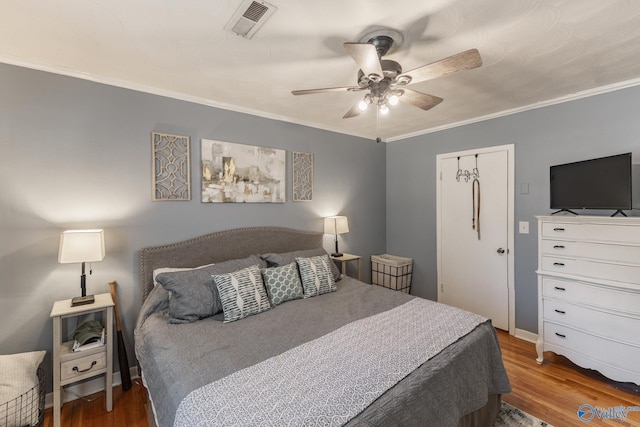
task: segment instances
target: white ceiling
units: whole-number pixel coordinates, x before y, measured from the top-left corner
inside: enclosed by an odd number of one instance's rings
[[[427,112],[402,103],[381,119],[379,135],[389,141],[579,97],[640,84],[640,0],[385,0],[270,0],[277,10],[251,40],[243,38],[223,29],[243,0],[0,0],[0,61],[116,85],[247,113],[373,139],[377,136],[375,112],[369,110],[356,118],[342,119],[344,113],[361,99],[362,93],[330,93],[300,96],[291,96],[291,90],[356,85],[357,65],[344,51],[343,42],[356,41],[371,28],[390,27],[403,33],[404,43],[384,59],[393,59],[409,70],[471,48],[477,48],[483,59],[483,67],[411,85],[412,89],[444,98],[444,102]]]

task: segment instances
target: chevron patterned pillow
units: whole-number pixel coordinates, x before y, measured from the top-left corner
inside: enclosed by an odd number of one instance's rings
[[[218,289],[223,308],[225,323],[235,321],[270,309],[271,307],[268,299],[259,266],[255,265],[229,274],[212,275]]]
[[[307,258],[296,257],[296,261],[298,265],[304,291],[304,298],[312,297],[337,290],[331,271],[330,265],[331,261],[328,255],[324,255]]]

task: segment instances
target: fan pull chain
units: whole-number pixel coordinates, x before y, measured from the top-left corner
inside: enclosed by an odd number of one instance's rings
[[[379,127],[380,115],[379,108],[376,108],[376,133],[377,137],[376,138],[376,142],[379,143],[381,142],[381,139],[379,131]]]

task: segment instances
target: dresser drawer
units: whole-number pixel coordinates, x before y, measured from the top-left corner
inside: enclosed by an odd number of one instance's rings
[[[553,222],[542,222],[542,237],[564,240],[574,240],[587,241],[637,244],[640,240],[640,227],[627,226],[623,225],[597,224],[588,224]]]
[[[636,264],[640,265],[640,246],[618,245],[614,245],[598,243],[558,240],[542,240],[542,253],[553,256],[572,257],[588,258],[607,261]]]
[[[542,270],[546,272],[567,274],[597,279],[601,279],[636,284],[640,284],[640,265],[614,264],[579,259],[563,258],[542,255],[541,264]]]
[[[574,282],[546,277],[542,278],[542,288],[543,298],[552,298],[566,300],[578,304],[586,304],[611,309],[611,310],[629,313],[634,313],[640,316],[640,291],[634,292],[590,285],[578,282]]]
[[[612,313],[573,304],[561,300],[545,299],[543,311],[545,321],[552,321],[577,328],[590,333],[612,339],[622,341],[640,346],[640,318],[623,316],[618,313]]]
[[[61,363],[61,381],[65,381],[71,379],[81,377],[87,375],[87,374],[91,376],[106,368],[106,356],[105,352],[101,352],[67,361]]]
[[[571,328],[544,321],[544,341],[557,346],[563,347],[574,352],[580,353],[594,360],[633,372],[640,372],[640,368],[637,361],[640,360],[640,347],[624,344],[588,334]]]

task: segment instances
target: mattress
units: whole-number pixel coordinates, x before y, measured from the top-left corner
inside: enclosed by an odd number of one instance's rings
[[[135,332],[136,352],[155,411],[158,426],[173,426],[178,408],[183,400],[194,391],[331,333],[348,324],[395,309],[416,297],[367,284],[347,277],[337,283],[337,291],[310,298],[289,301],[265,312],[230,323],[223,323],[222,314],[185,324],[169,324],[167,310],[168,293],[161,287],[153,288],[144,302]],[[488,320],[478,325],[407,375],[346,423],[351,426],[392,425],[420,425],[457,426],[460,418],[484,406],[489,396],[510,392],[509,382],[503,365],[495,331]],[[433,326],[437,328],[451,327],[445,324]]]

